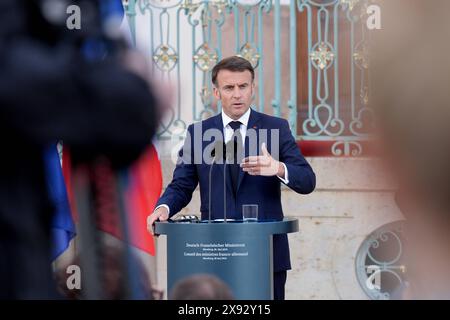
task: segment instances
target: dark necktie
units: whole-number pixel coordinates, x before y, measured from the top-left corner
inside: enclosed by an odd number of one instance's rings
[[[233,161],[229,166],[230,170],[231,178],[234,194],[236,194],[240,169],[240,158],[242,151],[242,136],[240,131],[241,121],[233,121],[228,124],[234,131],[232,138],[234,144]]]

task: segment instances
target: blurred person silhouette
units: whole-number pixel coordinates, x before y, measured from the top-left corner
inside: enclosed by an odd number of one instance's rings
[[[372,45],[370,51],[372,100],[378,119],[381,144],[385,152],[384,156],[399,184],[399,189],[396,196],[397,203],[406,218],[406,245],[408,281],[409,285],[397,298],[410,299],[450,299],[450,204],[450,54],[450,43],[444,40],[450,30],[450,21],[447,16],[450,11],[450,2],[446,0],[423,1],[419,0],[403,0],[389,1],[377,1],[381,8],[382,30],[372,32]]]
[[[2,0],[0,4],[0,137],[4,154],[0,161],[0,258],[0,298],[16,299],[49,298],[57,297],[51,275],[50,262],[50,226],[54,210],[46,188],[43,150],[60,139],[70,147],[74,163],[88,162],[103,156],[115,168],[127,167],[150,143],[159,119],[158,100],[152,92],[145,57],[129,49],[102,29],[98,15],[100,1],[28,0]],[[83,27],[79,30],[68,30],[65,24],[67,18],[66,9],[69,4],[78,4],[83,14]],[[91,39],[100,40],[108,47],[107,54],[86,57],[82,52]]]
[[[130,296],[127,288],[124,284],[126,283],[125,279],[126,275],[124,271],[125,268],[123,256],[125,252],[123,247],[117,247],[109,245],[105,245],[101,251],[101,255],[99,258],[101,274],[101,282],[102,294],[101,298],[107,300],[128,300]],[[54,275],[58,291],[63,297],[72,300],[79,300],[84,299],[86,295],[83,293],[84,287],[83,268],[80,254],[64,267],[57,270]],[[163,292],[153,287],[148,273],[144,265],[137,255],[132,254],[132,259],[135,266],[135,272],[140,284],[137,289],[142,300],[161,300]],[[74,273],[73,269],[68,268],[71,266],[76,266],[80,268],[81,279],[79,289],[73,285],[76,281],[73,278]]]
[[[234,298],[231,290],[228,285],[219,278],[213,275],[205,274],[198,274],[189,276],[176,282],[171,291],[169,297],[170,300],[233,300]]]

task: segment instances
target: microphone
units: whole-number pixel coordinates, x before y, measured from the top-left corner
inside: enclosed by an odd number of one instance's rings
[[[222,141],[216,141],[213,149],[211,152],[211,156],[213,159],[210,169],[209,174],[209,214],[208,221],[210,224],[211,220],[212,208],[211,210],[212,202],[212,197],[211,199],[212,191],[212,172],[214,165],[219,160],[224,160],[224,171],[223,188],[224,210],[224,222],[227,223],[226,208],[226,175],[227,161],[232,162],[234,158],[234,151],[236,147],[236,141],[231,140],[226,144]]]
[[[209,212],[208,223],[212,222],[211,221],[211,214],[212,198],[211,200],[212,192],[212,182],[211,184],[212,176],[212,170],[215,163],[220,159],[222,160],[224,157],[224,146],[225,146],[223,141],[215,141],[214,147],[212,151],[211,152],[211,156],[213,159],[210,167],[209,174]]]

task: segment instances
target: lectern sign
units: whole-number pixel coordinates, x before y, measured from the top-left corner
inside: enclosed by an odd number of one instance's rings
[[[186,242],[185,245],[184,257],[191,257],[196,259],[200,259],[204,261],[226,261],[230,259],[236,259],[242,257],[248,257],[249,253],[245,243],[227,243],[229,242],[221,243],[212,243],[196,242],[194,243],[190,242]]]

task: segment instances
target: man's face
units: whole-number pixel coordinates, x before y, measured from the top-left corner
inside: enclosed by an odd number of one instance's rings
[[[220,70],[216,79],[217,84],[214,87],[214,94],[216,98],[222,102],[222,108],[226,115],[235,120],[239,119],[250,107],[252,101],[255,84],[253,83],[250,71],[246,70],[242,72],[234,72],[227,70]]]

